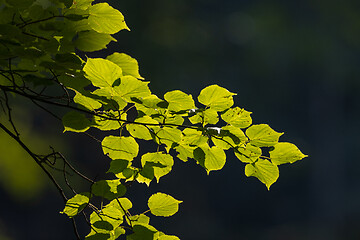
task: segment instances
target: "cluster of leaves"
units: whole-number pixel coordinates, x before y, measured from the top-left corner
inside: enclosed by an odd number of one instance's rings
[[[209,173],[213,171],[222,169],[226,161],[226,151],[232,151],[238,159],[245,164],[245,175],[256,177],[269,188],[279,177],[279,165],[294,162],[306,157],[293,143],[279,142],[279,138],[282,134],[275,131],[266,124],[252,124],[251,112],[239,107],[234,107],[233,93],[217,85],[212,85],[203,89],[198,96],[196,104],[191,95],[178,90],[167,92],[162,99],[151,92],[146,81],[140,76],[137,60],[123,53],[113,53],[104,59],[100,58],[81,59],[74,51],[92,52],[104,49],[110,41],[116,41],[111,35],[121,30],[129,30],[121,13],[106,3],[93,4],[91,0],[0,0],[0,88],[5,93],[10,92],[30,98],[35,103],[37,102],[72,108],[62,119],[65,130],[78,133],[86,132],[92,127],[108,134],[101,142],[102,150],[111,160],[108,172],[113,178],[92,183],[91,191],[78,194],[67,200],[63,213],[71,218],[84,213],[85,207],[91,210],[89,222],[92,230],[85,239],[116,239],[122,235],[127,235],[127,240],[149,239],[174,240],[179,238],[162,233],[149,224],[148,212],[156,216],[168,217],[176,213],[181,202],[164,193],[157,193],[151,196],[148,201],[149,210],[140,214],[131,214],[132,202],[125,197],[127,183],[134,182],[149,184],[154,180],[158,181],[172,170],[175,157],[183,161],[194,160]],[[155,143],[154,151],[139,156],[139,141],[151,141]],[[64,95],[54,98],[43,94],[45,87],[54,85],[62,90]],[[36,92],[29,86],[43,86],[42,92]],[[96,199],[101,199],[101,207],[95,206]]]

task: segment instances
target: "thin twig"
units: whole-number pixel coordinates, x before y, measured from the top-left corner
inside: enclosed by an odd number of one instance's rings
[[[18,142],[18,143],[31,157],[39,166],[45,173],[51,181],[55,186],[65,202],[67,201],[67,198],[63,190],[52,175],[41,163],[38,156],[31,151],[20,139],[19,137],[14,134],[7,128],[1,123],[0,124],[0,128],[2,129],[11,137],[16,141]]]

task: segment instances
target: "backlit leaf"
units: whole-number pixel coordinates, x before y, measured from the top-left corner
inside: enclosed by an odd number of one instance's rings
[[[252,163],[256,161],[262,154],[262,150],[258,147],[257,147],[250,144],[245,145],[247,146],[241,146],[233,150],[237,158],[241,161],[245,163]]]
[[[183,145],[181,144],[177,146],[176,145],[175,149],[179,154],[176,156],[181,160],[186,162],[189,158],[194,158],[193,151],[194,151],[196,147],[194,147],[187,145]]]
[[[71,218],[75,216],[85,208],[89,202],[90,198],[89,200],[90,194],[87,192],[83,193],[78,194],[71,198],[67,201],[64,210],[60,213],[63,213],[67,215]]]
[[[258,125],[253,125],[246,130],[246,134],[250,140],[250,143],[255,146],[261,147],[265,147],[274,146],[277,142],[278,144],[279,137],[284,133],[279,133],[275,131],[266,124],[260,124]]]
[[[156,137],[155,139],[159,142],[168,146],[170,146],[174,143],[178,143],[181,139],[181,132],[179,129],[171,127],[163,127],[156,132]]]
[[[202,145],[201,148],[203,150],[205,154],[204,166],[208,173],[211,171],[216,170],[218,170],[222,169],[226,162],[226,155],[224,151],[222,149],[215,146],[211,147],[209,147],[206,145]]]
[[[227,126],[222,127],[220,131],[220,136],[215,136],[211,137],[211,139],[215,145],[223,149],[226,149],[233,148],[240,145],[240,144],[244,143],[248,140],[243,131],[239,128],[235,127],[231,125],[227,125]]]
[[[103,33],[114,34],[124,29],[130,30],[127,26],[125,22],[124,17],[119,11],[113,8],[106,3],[97,3],[99,4],[92,5],[89,9],[89,19],[88,17],[89,24],[92,28],[94,30],[100,33]]]
[[[154,135],[154,127],[150,125],[146,126],[142,125],[145,124],[159,124],[157,121],[148,116],[144,116],[135,120],[135,122],[140,123],[144,123],[142,124],[128,124],[127,123],[126,128],[128,131],[132,136],[140,139],[149,140],[153,139]]]
[[[102,107],[102,104],[98,101],[93,98],[85,96],[80,93],[76,91],[75,92],[76,94],[74,98],[73,99],[75,103],[77,103],[90,110],[93,111]]]
[[[164,95],[164,99],[169,103],[168,109],[171,111],[177,112],[179,111],[193,109],[195,108],[195,104],[193,99],[192,96],[185,93],[181,91],[177,90],[168,92]]]
[[[104,138],[102,142],[102,146],[104,154],[108,155],[111,159],[122,159],[131,160],[138,155],[139,147],[137,143],[134,138],[130,137],[125,137],[109,136]]]
[[[252,119],[250,115],[252,113],[238,107],[236,107],[234,108],[228,109],[226,112],[221,115],[222,119],[226,122],[236,127],[242,128],[246,128],[250,126],[252,123]]]
[[[307,157],[307,155],[304,155],[294,144],[286,142],[283,142],[276,144],[272,150],[270,150],[270,157],[272,162],[277,165],[288,163],[292,163]]]
[[[171,196],[163,193],[156,193],[151,196],[148,201],[148,206],[150,210],[153,215],[158,216],[168,217],[173,215],[178,211],[179,205],[182,201],[177,200]]]
[[[75,47],[79,49],[81,51],[87,52],[91,52],[100,50],[105,49],[108,44],[112,41],[116,41],[116,39],[110,36],[112,35],[104,33],[99,33],[95,31],[91,30],[92,31],[80,32],[78,33],[78,37],[75,42]]]
[[[279,175],[279,171],[278,167],[274,164],[267,160],[261,159],[260,159],[254,163],[250,163],[245,166],[245,175],[248,177],[252,176],[258,178],[261,182],[265,184],[269,191],[270,186],[278,179]]]
[[[189,118],[189,119],[193,124],[200,123],[204,126],[207,124],[216,124],[219,120],[218,113],[216,110],[209,108],[199,112],[195,115]]]
[[[121,67],[122,71],[124,76],[129,75],[139,79],[145,79],[139,75],[139,68],[137,60],[133,58],[126,54],[122,53],[117,53],[117,52],[110,55],[105,59],[107,59],[113,62],[119,66]]]
[[[86,74],[88,79],[91,81],[94,86],[101,87],[111,87],[115,80],[119,79],[122,75],[122,71],[120,67],[111,61],[99,58],[88,58],[83,70]]]
[[[207,137],[203,135],[202,131],[199,131],[195,129],[187,128],[185,129],[184,129],[182,133],[183,135],[181,139],[181,144],[184,145],[197,145],[195,146],[201,145],[207,142],[208,140],[208,138]]]
[[[94,116],[94,122],[96,123],[91,126],[99,129],[103,131],[106,131],[119,129],[122,123],[121,121],[111,120],[113,119],[108,119],[105,117],[111,117],[115,118],[115,119],[119,117],[118,114],[118,113],[111,111],[107,114],[109,115],[104,115],[104,117],[100,116]],[[126,120],[127,113],[122,113],[120,119],[122,120]]]
[[[159,182],[159,179],[170,172],[174,163],[173,159],[171,155],[159,152],[154,152],[156,153],[148,153],[144,154],[141,158],[141,163],[144,169],[145,167],[150,168],[149,170],[153,172],[154,177],[158,180],[156,181]]]
[[[135,225],[132,230],[133,232],[132,234],[128,235],[126,239],[129,240],[156,240],[155,235],[155,234],[157,231],[155,228],[147,224],[137,224],[139,225]]]
[[[177,237],[172,235],[163,235],[159,237],[158,240],[181,240]]]
[[[230,92],[226,89],[217,85],[212,85],[203,89],[198,97],[198,101],[204,105],[209,107],[217,111],[223,111],[229,108],[234,104],[232,96],[237,94],[235,94]]]
[[[139,97],[137,98],[145,97],[149,96],[151,93],[148,87],[148,82],[144,82],[133,77],[129,75],[121,77],[121,82],[119,86],[115,86],[114,88],[117,94],[128,101],[130,101],[132,96],[133,97]],[[116,66],[119,68],[117,65]]]

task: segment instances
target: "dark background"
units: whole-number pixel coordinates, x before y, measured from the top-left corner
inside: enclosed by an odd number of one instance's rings
[[[239,94],[235,98],[236,105],[253,112],[254,123],[267,123],[277,131],[286,133],[280,140],[294,143],[309,157],[297,163],[280,167],[280,177],[269,192],[257,179],[244,177],[244,165],[230,154],[223,170],[209,175],[192,161],[185,163],[176,161],[172,172],[148,189],[143,185],[135,185],[128,191],[129,197],[134,203],[134,211],[146,211],[146,199],[156,191],[164,192],[184,201],[176,215],[170,218],[153,218],[152,222],[154,226],[168,234],[178,235],[182,240],[216,240],[220,239],[263,240],[301,239],[316,240],[360,240],[359,138],[360,102],[359,98],[360,88],[360,1],[309,0],[305,1],[164,0],[142,1],[138,0],[124,1],[107,1],[123,13],[131,32],[123,31],[115,35],[119,42],[110,44],[108,50],[90,56],[104,56],[115,51],[128,53],[139,61],[141,75],[150,81],[151,91],[161,97],[167,91],[178,89],[191,94],[196,97],[203,88],[212,84],[217,84]],[[34,169],[28,177],[30,167],[12,174],[7,172],[14,160],[3,160],[15,156],[9,150],[11,141],[6,141],[4,135],[0,135],[2,143],[0,149],[0,173],[1,187],[0,240],[35,239],[74,239],[71,225],[65,216],[59,214],[63,207],[62,201],[43,176]],[[76,134],[65,133],[61,140],[57,137],[62,130],[61,124],[34,111],[27,112],[28,137],[29,141],[44,141],[44,136],[32,135],[39,130],[50,140],[37,145],[46,147],[50,142],[65,152],[75,165],[93,177],[106,170],[109,162],[103,155],[98,144]],[[18,191],[11,191],[13,180],[18,181]],[[82,225],[81,234],[87,234],[87,227]],[[30,179],[35,179],[33,185],[29,184]],[[27,166],[25,162],[15,166]]]

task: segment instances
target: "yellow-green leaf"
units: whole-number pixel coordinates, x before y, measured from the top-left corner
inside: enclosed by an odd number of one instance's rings
[[[105,59],[107,59],[113,62],[119,66],[121,67],[124,76],[129,75],[139,79],[144,79],[139,73],[139,66],[137,60],[128,55],[124,53],[117,53],[117,52],[110,55]]]
[[[71,198],[67,201],[64,210],[60,213],[63,213],[67,215],[71,218],[75,216],[84,209],[89,202],[90,194],[87,192],[83,193],[77,194],[75,196]]]
[[[94,86],[99,87],[112,87],[113,84],[115,80],[119,79],[122,75],[122,71],[120,67],[114,63],[108,60],[100,58],[88,58],[83,70],[86,74],[87,78],[91,81]]]
[[[102,143],[102,147],[104,154],[108,155],[111,159],[122,159],[131,160],[138,155],[139,147],[137,143],[133,137],[122,137],[112,136],[108,136],[103,139]]]
[[[158,216],[168,217],[173,215],[178,211],[179,205],[182,201],[177,200],[171,196],[163,193],[156,193],[151,196],[148,201],[148,206],[150,210],[153,215]]]
[[[169,103],[168,109],[171,111],[177,112],[179,111],[193,109],[195,108],[195,104],[193,99],[191,95],[189,93],[189,95],[179,90],[177,90],[168,92],[164,95],[164,99]]]
[[[143,155],[141,159],[141,163],[143,167],[143,170],[145,170],[149,177],[155,177],[159,183],[159,179],[170,172],[174,163],[173,159],[171,155],[159,152],[154,152],[156,153],[147,153]]]
[[[118,95],[119,96],[127,100],[127,101],[131,101],[131,97],[142,98],[151,95],[151,93],[148,87],[149,82],[145,82],[137,79],[132,76],[129,75],[121,77],[121,82],[119,86],[115,86],[114,89]]]
[[[234,104],[232,96],[237,94],[230,92],[226,89],[217,85],[212,85],[203,89],[198,97],[198,101],[204,105],[209,107],[217,111],[223,111],[229,108]]]
[[[267,160],[261,159],[257,159],[259,160],[254,163],[250,163],[245,166],[245,175],[248,177],[252,176],[258,178],[261,182],[265,184],[269,191],[270,186],[278,179],[279,175],[279,171],[278,167],[274,164]]]
[[[109,34],[103,33],[99,33],[95,31],[91,30],[91,31],[78,32],[78,37],[75,41],[75,47],[79,49],[80,51],[89,52],[98,51],[106,48],[106,46],[112,41],[116,41],[114,42],[118,41]]]
[[[125,22],[124,17],[119,11],[113,8],[106,3],[97,3],[99,4],[92,5],[89,9],[89,19],[88,17],[89,24],[93,30],[98,31],[96,32],[103,33],[114,34],[124,29],[130,30],[127,26]]]
[[[75,103],[79,104],[88,109],[92,111],[93,111],[102,107],[102,104],[98,101],[93,98],[88,97],[83,95],[79,92],[74,90],[76,94],[73,100],[74,100]]]
[[[218,112],[215,110],[210,108],[208,109],[203,110],[205,111],[200,111],[195,115],[189,118],[190,122],[193,124],[200,123],[204,126],[207,124],[215,124],[219,121]]]
[[[257,147],[250,144],[245,145],[247,146],[241,146],[233,150],[237,158],[241,161],[245,163],[252,163],[256,161],[262,154],[262,150],[258,147]]]
[[[253,125],[246,130],[246,134],[250,140],[250,143],[255,146],[262,147],[268,147],[273,146],[278,143],[279,137],[284,134],[275,131],[266,124],[260,124],[258,125]]]
[[[153,139],[154,135],[154,129],[156,129],[160,127],[152,126],[147,126],[140,124],[127,124],[126,127],[127,130],[133,137],[146,140],[150,140]],[[143,116],[143,117],[137,119],[134,121],[138,123],[151,124],[160,124],[155,120],[153,119],[149,116]]]
[[[231,125],[227,125],[227,126],[222,127],[220,132],[220,136],[213,136],[211,139],[215,145],[223,149],[226,149],[233,148],[240,145],[241,144],[245,143],[248,139],[240,128],[235,127]]]
[[[277,144],[276,144],[270,152],[270,157],[272,162],[277,165],[288,163],[292,163],[307,157],[307,155],[304,155],[294,144],[286,142],[282,142]]]
[[[236,107],[234,108],[228,109],[226,112],[221,115],[222,119],[226,122],[236,127],[242,128],[246,128],[250,126],[252,123],[252,119],[250,115],[252,113],[238,107]]]

